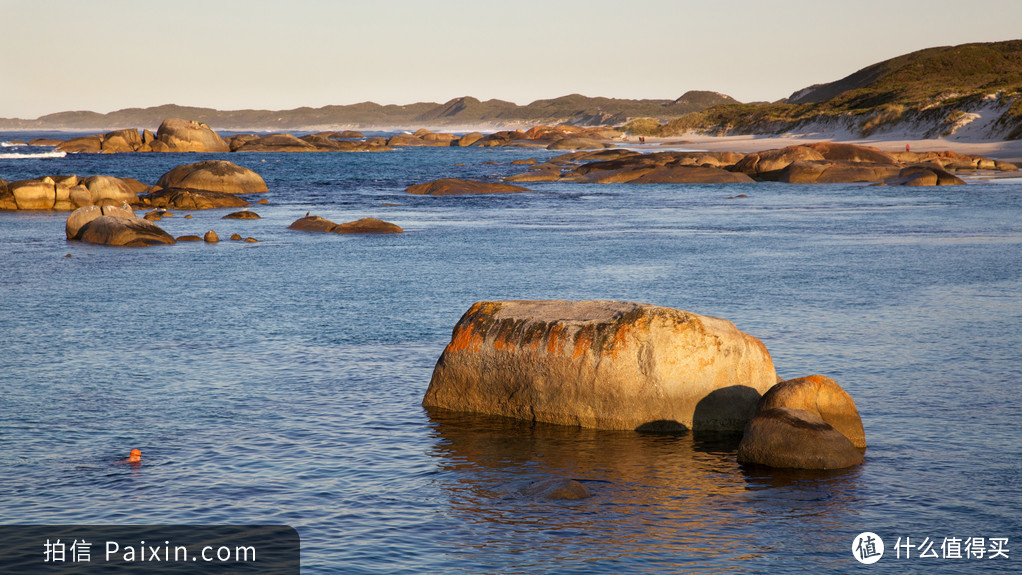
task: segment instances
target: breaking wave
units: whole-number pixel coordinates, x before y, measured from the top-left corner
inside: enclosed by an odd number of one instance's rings
[[[0,159],[28,159],[51,158],[62,158],[66,156],[66,152],[62,151],[46,151],[48,152],[32,153],[19,153],[15,152],[11,153],[0,153]]]

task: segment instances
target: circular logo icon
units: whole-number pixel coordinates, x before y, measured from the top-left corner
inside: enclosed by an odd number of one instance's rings
[[[884,544],[881,538],[873,532],[862,532],[853,539],[852,546],[852,553],[856,560],[864,564],[873,564],[880,560],[884,552]]]

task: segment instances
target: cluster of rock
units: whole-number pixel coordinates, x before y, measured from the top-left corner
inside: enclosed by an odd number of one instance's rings
[[[952,152],[886,152],[870,147],[836,143],[815,143],[759,152],[746,155],[729,152],[697,152],[667,151],[644,154],[634,151],[617,149],[567,154],[530,167],[528,172],[508,177],[506,181],[519,182],[566,181],[592,183],[734,183],[760,181],[772,181],[792,183],[846,183],[861,182],[916,186],[953,185],[965,183],[953,172],[983,170],[1008,171],[1018,170],[1014,164],[977,156],[969,156]]]
[[[166,119],[155,134],[148,130],[126,129],[119,130],[100,135],[93,135],[77,138],[60,143],[56,146],[56,150],[73,153],[167,152],[185,152],[222,153],[231,151],[227,142],[207,125],[199,122],[177,119]]]
[[[830,379],[816,376],[780,383],[765,345],[727,320],[646,304],[605,301],[493,301],[476,303],[461,317],[436,365],[422,404],[426,407],[501,416],[525,420],[600,429],[652,431],[745,431],[739,455],[741,462],[781,467],[832,469],[861,463],[866,440],[854,401]]]
[[[360,151],[386,151],[390,149],[385,138],[376,137],[357,140],[353,139],[358,132],[323,132],[299,137],[289,134],[242,134],[226,138],[231,152],[312,152],[345,151],[355,152]]]
[[[612,146],[609,141],[620,136],[619,131],[608,128],[585,128],[574,126],[536,126],[526,131],[503,131],[487,135],[477,132],[461,135],[433,132],[424,128],[412,133],[395,135],[389,138],[375,137],[366,138],[360,131],[329,131],[298,137],[287,133],[264,134],[241,134],[223,138],[205,123],[172,118],[164,121],[155,134],[148,130],[128,129],[76,138],[66,141],[46,140],[58,150],[71,153],[177,152],[223,153],[230,152],[310,152],[333,151],[384,151],[399,147],[427,146],[450,147],[491,147],[500,146],[523,147],[542,147],[552,149],[596,149]]]
[[[255,172],[227,161],[211,160],[176,167],[162,176],[153,187],[133,179],[100,175],[85,177],[56,175],[12,182],[0,181],[0,210],[42,210],[69,211],[86,206],[134,206],[187,209],[204,209],[220,207],[246,207],[249,203],[237,194],[256,194],[268,191],[265,181]]]
[[[61,176],[57,175],[10,182],[0,180],[0,210],[45,210],[68,211],[87,206],[122,206],[136,203],[139,194],[147,190],[148,186],[134,179],[99,175],[81,178],[74,175]]]
[[[616,130],[605,128],[588,128],[563,125],[561,126],[536,126],[524,132],[519,130],[501,131],[485,135],[479,132],[474,132],[458,136],[454,134],[432,132],[426,129],[421,129],[413,133],[395,135],[386,142],[389,147],[427,146],[442,147],[515,147],[544,148],[555,150],[564,149],[601,149],[614,146],[609,141],[621,136]]]

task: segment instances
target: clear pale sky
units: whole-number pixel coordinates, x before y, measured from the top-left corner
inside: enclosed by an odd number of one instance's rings
[[[1022,0],[854,1],[690,0],[413,0],[201,0],[147,1],[137,0],[0,0],[0,117],[32,118],[68,109],[107,112],[123,108],[175,104],[228,109],[282,109],[373,101],[383,104],[444,101],[466,95],[484,99],[497,98],[522,104],[573,93],[620,98],[675,98],[692,89],[721,91],[743,101],[776,100],[808,85],[836,80],[875,62],[927,47],[1022,38]]]

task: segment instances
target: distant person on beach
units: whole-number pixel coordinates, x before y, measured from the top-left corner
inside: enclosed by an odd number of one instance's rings
[[[906,152],[909,152],[910,150],[910,144],[906,144],[905,149]]]

